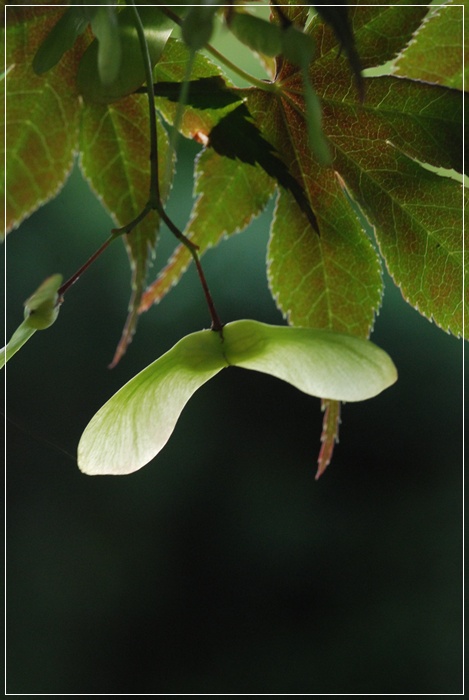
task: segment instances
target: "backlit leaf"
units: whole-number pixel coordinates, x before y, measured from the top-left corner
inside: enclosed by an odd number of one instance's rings
[[[6,232],[16,227],[37,208],[56,195],[63,185],[72,167],[78,140],[79,114],[79,103],[74,81],[80,49],[80,40],[71,51],[67,52],[58,66],[42,76],[36,75],[31,64],[37,49],[64,11],[51,8],[19,8],[9,7],[6,13],[6,24],[8,35],[6,46],[6,77],[0,82],[2,93],[6,90],[6,105],[4,126],[8,151],[6,181]]]
[[[360,99],[364,99],[363,81],[360,58],[357,52],[355,44],[355,39],[349,17],[349,8],[346,6],[338,6],[340,7],[325,5],[315,5],[314,7],[323,20],[324,20],[332,27],[341,46],[345,52],[353,72],[359,93]]]
[[[57,22],[45,39],[40,45],[33,59],[33,69],[39,75],[49,70],[58,63],[66,51],[70,50],[73,46],[78,36],[84,32],[89,23],[89,15],[85,8],[78,6],[68,8]]]
[[[409,45],[396,61],[394,74],[425,81],[463,90],[468,69],[467,64],[463,65],[461,50],[462,45],[468,46],[467,35],[468,30],[464,25],[463,11],[469,9],[467,1],[457,0],[457,2],[449,2],[443,6],[436,7],[434,12],[429,16],[417,31]]]
[[[182,36],[186,44],[193,52],[203,48],[209,42],[214,30],[214,16],[218,9],[212,0],[203,0],[198,4],[192,5],[184,18],[182,26]]]
[[[118,226],[123,226],[131,222],[144,209],[149,197],[150,167],[149,155],[150,145],[148,126],[148,102],[144,95],[134,95],[109,105],[98,105],[86,104],[83,109],[81,136],[81,169]],[[113,361],[114,365],[124,352],[133,335],[138,317],[137,313],[145,283],[149,258],[156,245],[159,222],[159,218],[155,212],[151,212],[125,239],[132,267],[132,292],[127,323]],[[158,131],[158,148],[160,172],[164,168],[168,146],[166,132],[161,127]],[[169,182],[162,186],[162,197],[166,197],[169,190]]]
[[[407,300],[423,314],[434,319],[443,329],[459,336],[462,331],[461,300],[463,295],[462,282],[462,186],[454,180],[442,177],[423,168],[415,159],[461,169],[462,150],[457,147],[462,138],[458,117],[462,107],[459,95],[441,88],[415,83],[407,83],[403,79],[381,78],[372,86],[383,94],[380,106],[384,118],[378,120],[371,116],[349,114],[349,135],[336,133],[331,138],[336,146],[335,166],[341,174],[349,191],[375,226],[375,234],[389,270]],[[416,93],[413,103],[409,98],[405,104],[415,104],[415,113],[407,115],[399,109],[399,92]],[[396,91],[396,111],[387,107],[385,99]],[[368,143],[375,143],[374,155],[369,150]],[[452,100],[453,108],[450,113],[445,112]],[[436,116],[426,116],[434,107]],[[438,105],[447,107],[438,114]],[[446,144],[446,154],[441,152]]]
[[[209,248],[215,246],[226,236],[242,230],[264,209],[273,191],[274,182],[260,167],[244,163],[238,160],[226,160],[211,149],[205,149],[197,159],[194,193],[197,197],[189,222],[184,232],[188,238],[198,245],[200,256]],[[141,311],[147,310],[153,303],[158,303],[179,279],[193,259],[185,246],[179,245],[166,266],[161,272],[156,280],[146,291],[142,298]]]
[[[271,291],[279,307],[292,325],[333,329],[367,337],[373,324],[374,316],[380,305],[382,293],[382,284],[380,263],[371,243],[365,235],[355,215],[351,210],[333,173],[329,171],[329,177],[324,176],[318,188],[321,198],[320,236],[315,235],[308,222],[286,193],[280,193],[275,211],[268,251],[268,274]]]
[[[186,103],[180,127],[181,133],[187,137],[205,143],[211,130],[226,115],[241,104],[243,98],[230,89],[229,83],[223,75],[219,67],[202,54],[198,53],[194,58]],[[188,49],[182,42],[169,38],[161,60],[154,68],[156,105],[166,121],[173,125],[176,114],[181,91],[181,83],[186,75],[186,67],[191,55]]]
[[[112,41],[107,46],[107,52],[111,51],[111,57],[103,55],[102,36],[99,42],[97,38],[90,44],[83,56],[78,69],[77,82],[81,93],[87,102],[107,104],[130,94],[142,85],[145,80],[145,70],[132,8],[125,8],[117,17],[118,28],[109,36],[106,32],[106,37]],[[138,9],[144,29],[152,65],[156,64],[161,56],[173,26],[157,7],[144,6]],[[120,69],[113,77],[108,66],[105,75],[102,74],[104,62],[108,63],[116,53],[117,39],[116,30],[120,41]],[[99,24],[100,30],[104,25]]]
[[[351,3],[349,7],[349,13],[357,51],[363,69],[382,65],[396,57],[409,41],[428,11],[428,0],[418,0],[414,3],[407,0],[398,0],[392,3],[369,3],[365,0],[361,2]],[[318,23],[313,29],[313,35],[321,44],[321,57],[318,62],[328,63],[332,58],[336,58],[338,63],[346,65],[346,58],[337,57],[338,49],[336,39],[330,29]],[[330,55],[330,50],[334,55]]]
[[[327,328],[367,336],[373,323],[374,314],[379,307],[382,290],[380,267],[375,251],[363,231],[344,193],[340,180],[330,168],[320,168],[311,152],[306,139],[304,117],[283,100],[273,101],[260,91],[249,95],[248,103],[264,133],[288,159],[290,170],[304,184],[309,200],[317,218],[320,235],[316,235],[306,218],[286,193],[280,193],[272,227],[268,256],[269,264],[268,271],[271,290],[279,306],[292,324],[320,328]]]
[[[248,109],[263,136],[280,153],[290,172],[302,186],[319,223],[320,240],[314,241],[299,213],[281,196],[272,233],[270,278],[273,292],[292,322],[343,330],[346,317],[351,332],[367,333],[380,298],[379,268],[376,257],[367,238],[361,234],[344,189],[358,202],[376,228],[376,237],[389,269],[408,301],[444,328],[458,335],[462,329],[461,186],[453,180],[443,179],[420,166],[417,161],[462,171],[462,102],[460,93],[438,86],[392,77],[366,79],[366,101],[362,106],[351,86],[351,78],[345,62],[336,60],[322,26],[317,24],[314,35],[322,54],[311,64],[310,77],[323,104],[323,128],[333,151],[333,166],[339,177],[318,166],[305,144],[305,107],[302,95],[302,78],[297,68],[284,61],[276,78],[283,89],[275,96],[259,90],[246,91]],[[369,37],[370,27],[360,18],[357,37]],[[383,16],[372,11],[370,23],[373,27]],[[401,26],[408,12],[400,8]],[[354,18],[362,16],[356,8]],[[370,8],[363,8],[366,17]]]
[[[283,47],[283,31],[281,27],[274,24],[270,23],[259,17],[239,11],[232,13],[228,25],[231,31],[240,41],[248,46],[252,50],[270,57],[274,57],[282,53]]]

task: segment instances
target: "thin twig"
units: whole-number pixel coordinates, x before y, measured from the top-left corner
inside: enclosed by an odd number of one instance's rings
[[[150,130],[150,157],[151,171],[149,201],[147,207],[155,209],[161,218],[176,237],[189,251],[196,265],[197,270],[207,303],[212,322],[212,329],[221,333],[223,326],[218,315],[203,272],[198,254],[198,246],[188,239],[165,212],[161,199],[159,184],[157,131],[155,100],[151,62],[143,25],[134,0],[126,0],[132,8],[134,13],[136,27],[144,63],[149,108]]]
[[[116,236],[113,233],[98,249],[57,291],[58,297],[61,298],[66,292],[80,277],[86,270],[99,256],[108,246],[112,242]]]

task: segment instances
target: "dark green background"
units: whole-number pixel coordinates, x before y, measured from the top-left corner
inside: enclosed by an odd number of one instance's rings
[[[237,369],[226,370],[199,391],[186,408],[166,449],[149,465],[130,477],[87,477],[80,473],[73,458],[81,432],[94,413],[124,382],[187,333],[208,326],[209,319],[193,269],[160,305],[141,318],[139,331],[119,367],[107,370],[124,321],[129,293],[127,256],[120,241],[109,250],[68,294],[56,325],[36,335],[7,367],[7,692],[12,693],[203,693],[361,693],[460,693],[461,685],[462,345],[408,307],[389,280],[373,338],[390,353],[399,369],[399,382],[374,400],[344,406],[341,439],[330,467],[318,483],[314,479],[322,418],[319,402],[270,377]],[[111,224],[76,171],[59,198],[31,217],[7,242],[8,334],[22,319],[22,301],[51,273],[71,274],[106,237]],[[223,320],[250,317],[267,322],[283,322],[268,293],[264,261],[272,205],[269,214],[258,219],[249,231],[232,238],[204,257],[207,276]],[[196,149],[188,145],[169,208],[182,228],[191,206],[191,161]],[[174,243],[165,230],[155,271]],[[71,458],[45,440],[65,448]]]

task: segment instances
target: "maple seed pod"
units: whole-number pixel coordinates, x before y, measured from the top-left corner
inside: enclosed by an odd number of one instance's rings
[[[42,330],[51,326],[55,321],[59,312],[58,296],[57,292],[62,282],[62,275],[56,274],[46,279],[34,293],[28,299],[24,305],[25,307],[24,316],[30,328],[37,330]]]
[[[360,401],[374,397],[397,380],[397,371],[390,357],[380,348],[370,341],[358,337],[326,330],[280,326],[273,326],[250,320],[242,320],[226,325],[223,330],[225,353],[229,364],[266,373],[289,383],[305,393],[316,397],[342,401]]]
[[[219,333],[207,330],[187,335],[167,352],[125,384],[93,417],[83,433],[78,446],[78,467],[87,475],[125,475],[140,469],[158,454],[168,441],[184,407],[193,394],[227,364],[223,355]]]
[[[62,283],[62,275],[56,274],[46,279],[34,293],[28,299],[25,303],[24,320],[15,331],[6,346],[0,350],[0,368],[2,368],[5,364],[34,334],[38,330],[46,329],[54,323],[58,315],[60,306],[58,295],[58,291]]]
[[[340,400],[357,401],[375,396],[396,381],[397,373],[389,355],[367,340],[328,331],[269,325],[250,320],[242,320],[225,325],[222,333],[206,330],[190,334],[127,383],[97,412],[84,431],[78,447],[78,465],[83,472],[90,475],[106,474],[121,475],[132,473],[145,465],[161,451],[169,439],[184,407],[194,393],[221,370],[232,365],[266,373],[283,380],[310,395]]]

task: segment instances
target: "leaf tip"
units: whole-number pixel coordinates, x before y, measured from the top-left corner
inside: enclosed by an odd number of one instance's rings
[[[315,478],[316,482],[327,468],[331,461],[335,445],[338,441],[339,427],[341,421],[340,416],[340,402],[323,399],[321,403],[321,408],[324,413],[322,434],[321,435],[321,446],[318,458],[318,466]]]

